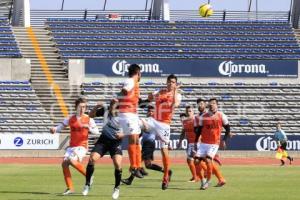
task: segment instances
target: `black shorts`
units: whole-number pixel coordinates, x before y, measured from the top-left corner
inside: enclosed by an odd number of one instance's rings
[[[101,156],[102,158],[108,151],[111,157],[111,158],[115,155],[122,155],[122,140],[113,140],[105,136],[101,135],[99,139],[97,141],[94,147],[91,152],[96,152],[100,154]]]
[[[288,150],[286,149],[287,145],[287,142],[285,141],[281,142],[280,141],[281,148],[284,150]]]
[[[154,155],[152,154],[154,154],[155,146],[155,141],[151,142],[150,141],[148,142],[143,142],[142,147],[142,159],[145,160],[152,160],[154,159]]]

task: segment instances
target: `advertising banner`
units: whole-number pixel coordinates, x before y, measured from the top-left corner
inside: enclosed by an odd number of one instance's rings
[[[98,75],[112,77],[116,77],[127,76],[129,66],[134,63],[139,64],[141,68],[142,74],[145,77],[162,77],[167,76],[170,74],[174,74],[180,77],[228,77],[226,78],[235,77],[251,77],[256,78],[260,77],[279,78],[298,78],[298,60],[203,60],[181,59],[85,59],[85,72],[86,76],[92,75],[93,76]]]
[[[227,150],[246,150],[267,151],[273,151],[277,149],[277,144],[273,137],[268,135],[262,136],[264,135],[236,135],[230,139],[228,139],[227,144]],[[297,151],[300,150],[300,136],[292,135],[293,136],[288,136],[289,141],[287,143],[287,150]],[[179,139],[179,134],[175,134],[177,135],[171,135],[170,143],[171,147],[175,150],[183,149],[186,150],[187,148],[187,139],[183,140],[181,147],[178,147]],[[161,145],[160,141],[156,140],[155,145],[156,149],[160,149]],[[128,141],[124,140],[123,147],[123,149],[127,149],[127,142]]]
[[[8,150],[9,149],[32,149],[30,150],[37,149],[58,149],[59,147],[59,134],[0,134],[0,149],[4,150],[4,149]]]

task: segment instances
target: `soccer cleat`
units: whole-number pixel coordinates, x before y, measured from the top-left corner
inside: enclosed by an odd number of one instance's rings
[[[171,180],[172,174],[173,174],[172,170],[169,170],[168,173],[168,182],[172,181]]]
[[[90,185],[85,185],[83,189],[82,194],[85,196],[87,196],[89,192],[94,181],[94,176],[92,176],[90,180]]]
[[[126,185],[131,185],[132,183],[132,179],[131,181],[128,177],[128,179],[121,179],[121,182]]]
[[[196,179],[192,178],[187,182],[198,182],[199,180],[200,179]]]
[[[142,167],[140,168],[139,169],[140,173],[144,176],[148,176],[148,171],[147,173],[143,167]]]
[[[218,182],[218,184],[214,187],[221,187],[225,185],[226,183],[226,181],[222,181]]]
[[[112,195],[112,199],[115,200],[119,198],[119,188],[114,188],[113,191]]]
[[[89,192],[90,188],[90,186],[86,185],[85,185],[83,190],[82,193],[83,196],[87,196]]]
[[[61,195],[70,195],[74,193],[74,191],[68,188],[67,188],[63,194]]]
[[[204,190],[208,189],[209,185],[209,183],[207,180],[206,182],[202,182],[200,189],[200,190]]]
[[[162,190],[166,190],[167,189],[169,184],[169,180],[166,178],[164,178],[162,182]]]
[[[290,166],[294,160],[291,156],[290,161]]]
[[[143,176],[139,170],[137,169],[131,169],[130,171],[132,175],[138,178],[143,178]]]

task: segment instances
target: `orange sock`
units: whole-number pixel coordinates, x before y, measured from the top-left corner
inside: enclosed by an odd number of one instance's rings
[[[141,145],[139,144],[137,145],[136,146],[136,161],[137,163],[136,164],[137,168],[141,168],[142,166],[142,160],[141,149]]]
[[[201,164],[201,168],[203,172],[203,177],[206,178],[207,178],[207,166],[205,162],[203,161],[201,161],[200,166]]]
[[[201,173],[201,169],[202,171],[200,163],[198,164],[196,164],[194,163],[196,170],[196,175],[200,178],[201,175],[202,177]]]
[[[201,180],[203,179],[203,172],[202,174],[203,170],[201,166],[201,163],[200,162],[198,163],[193,163],[195,164],[196,172],[197,177]]]
[[[72,166],[79,172],[83,175],[86,176],[86,170],[83,164],[79,162],[73,162]]]
[[[170,168],[170,160],[168,155],[164,156],[163,155],[162,162],[163,160],[164,174],[164,178],[166,178],[170,175],[168,175]]]
[[[137,168],[136,163],[136,145],[134,144],[129,144],[128,147],[128,152],[130,163],[130,168],[133,169]]]
[[[212,170],[212,163],[213,162],[209,161],[207,163],[206,161],[207,167],[207,181],[210,181],[211,180]]]
[[[194,162],[191,160],[187,160],[188,165],[190,169],[192,175],[195,181],[196,180],[198,179],[196,172],[196,168]]]
[[[71,175],[69,167],[63,167],[63,172],[66,185],[68,189],[73,190],[73,185],[71,177]]]
[[[212,165],[213,169],[212,167],[212,172],[214,173],[217,178],[219,182],[225,181],[223,176],[222,176],[221,172],[216,164],[213,163]]]

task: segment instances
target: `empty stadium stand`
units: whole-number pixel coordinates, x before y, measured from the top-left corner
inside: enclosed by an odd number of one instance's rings
[[[64,58],[175,58],[198,59],[300,59],[300,49],[290,24],[286,22],[278,21],[231,21],[227,22],[213,21],[177,21],[172,23],[164,21],[134,21],[126,20],[122,21],[66,19],[47,19],[46,25],[52,35],[60,54]]]
[[[181,85],[181,91],[183,96],[183,100],[180,107],[174,116],[175,121],[171,126],[171,133],[180,133],[181,125],[178,114],[184,112],[185,105],[192,105],[196,106],[196,99],[200,97],[207,100],[212,97],[216,97],[220,100],[219,107],[222,111],[228,115],[232,128],[232,132],[239,135],[273,135],[276,121],[281,121],[284,125],[284,130],[290,135],[299,134],[300,124],[300,84],[281,84],[274,82],[267,84],[253,84],[238,82],[234,84],[216,83],[215,82],[206,84],[194,83],[189,83],[183,82]],[[95,105],[99,101],[107,101],[117,94],[120,90],[120,83],[112,83],[92,82],[83,84],[83,92],[89,100],[91,105]],[[162,84],[151,81],[141,83],[141,92],[142,98],[146,98],[148,93],[152,92],[162,87]],[[100,118],[95,121],[101,127],[103,120]],[[146,111],[140,110],[143,117]],[[196,107],[194,112],[197,112]]]
[[[17,43],[11,27],[9,24],[8,20],[5,18],[0,18],[0,58],[17,58],[22,57],[20,50]]]
[[[56,124],[62,121],[65,117],[62,112],[60,106],[58,102],[64,100],[66,106],[69,112],[72,113],[74,108],[74,101],[80,94],[79,88],[75,86],[70,86],[67,73],[64,67],[63,62],[59,57],[57,53],[53,43],[50,39],[45,30],[40,28],[32,28],[32,32],[33,32],[36,38],[37,44],[42,55],[38,55],[26,28],[22,27],[14,27],[13,29],[22,51],[23,57],[31,60],[31,79],[32,85],[40,102],[45,109],[47,114],[51,117],[55,125]],[[56,97],[54,90],[54,85],[59,85],[62,96]],[[45,60],[41,61],[41,56]]]
[[[53,122],[50,120],[50,116],[46,114],[45,110],[38,99],[31,85],[28,81],[0,81],[0,133],[44,133],[49,131],[49,128],[53,126]]]

